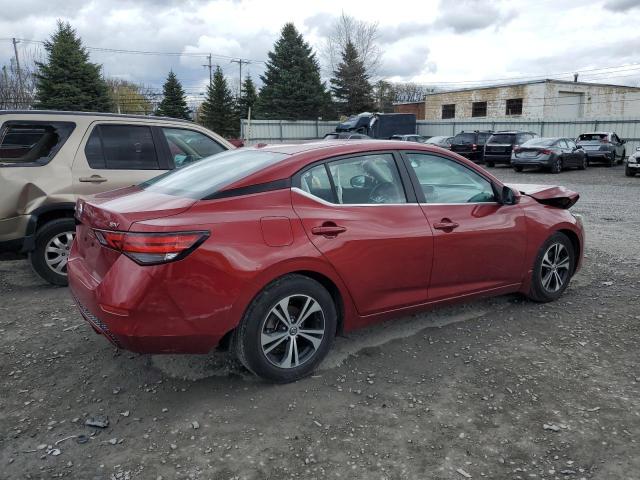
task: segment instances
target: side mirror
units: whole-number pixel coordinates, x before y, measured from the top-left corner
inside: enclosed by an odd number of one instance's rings
[[[350,180],[350,185],[354,188],[365,188],[367,185],[367,177],[364,175],[359,175],[352,177]]]
[[[504,205],[514,205],[518,203],[520,195],[513,189],[507,186],[503,186],[501,193],[501,203]]]

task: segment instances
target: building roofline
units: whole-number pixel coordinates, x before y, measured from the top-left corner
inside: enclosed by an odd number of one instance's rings
[[[425,98],[433,95],[479,90],[529,85],[544,83],[550,83],[572,85],[608,87],[623,88],[640,92],[640,87],[636,87],[624,85],[609,84],[590,82],[576,82],[568,80],[544,79],[540,80],[517,82],[489,85],[490,86],[470,87],[462,88],[450,90],[446,90],[425,94]]]
[[[0,115],[17,114],[21,115],[30,114],[36,115],[40,114],[49,115],[62,115],[85,116],[94,116],[112,118],[146,119],[147,120],[152,119],[181,122],[192,124],[193,122],[189,120],[161,116],[147,115],[125,114],[98,112],[63,111],[55,110],[0,110]]]

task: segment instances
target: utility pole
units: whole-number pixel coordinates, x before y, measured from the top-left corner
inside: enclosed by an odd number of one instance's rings
[[[19,57],[17,47],[18,42],[19,44],[19,40],[18,40],[14,37],[12,40],[15,55],[17,72],[19,85],[19,93],[18,98],[21,102],[23,95],[23,86],[21,70],[19,61]]]
[[[212,56],[210,53],[207,57],[208,61],[208,64],[201,65],[204,67],[209,69],[209,79],[210,80],[209,84],[211,87],[212,81]]]
[[[252,63],[251,61],[242,59],[243,58],[240,58],[236,60],[231,60],[231,63],[238,63],[239,65],[239,81],[238,100],[241,96],[242,86],[242,66],[243,64],[247,65]]]

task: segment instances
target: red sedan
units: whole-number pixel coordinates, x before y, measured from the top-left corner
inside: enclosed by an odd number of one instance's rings
[[[94,329],[118,347],[142,353],[205,353],[216,347],[230,347],[253,373],[277,382],[293,381],[311,373],[330,349],[335,335],[381,320],[420,311],[441,304],[518,291],[541,303],[559,298],[580,265],[584,246],[582,222],[567,209],[578,200],[578,195],[561,187],[507,186],[475,164],[451,152],[428,145],[387,141],[324,142],[319,143],[261,146],[226,152],[136,186],[95,196],[76,205],[77,233],[68,264],[69,286],[82,314]]]

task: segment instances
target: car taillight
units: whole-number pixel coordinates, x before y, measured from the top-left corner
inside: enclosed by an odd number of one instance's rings
[[[548,149],[545,149],[541,150],[541,153],[545,155],[550,155],[554,152],[553,151]]]
[[[606,144],[609,143],[609,140],[605,138],[606,139],[600,139],[600,143]]]
[[[517,152],[516,153],[520,151],[521,150],[519,146],[517,145],[516,144],[513,148],[513,152]]]
[[[95,230],[96,237],[103,246],[119,251],[126,255],[140,265],[152,265],[170,262],[184,258],[202,243],[209,236],[209,232],[203,231],[154,233],[123,232],[100,230]]]

